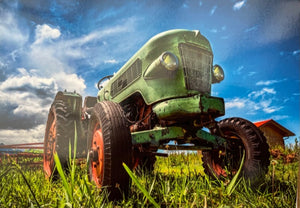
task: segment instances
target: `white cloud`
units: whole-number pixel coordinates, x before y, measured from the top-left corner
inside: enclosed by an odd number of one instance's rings
[[[291,116],[285,115],[276,115],[272,116],[272,119],[275,120],[281,120],[289,118]]]
[[[255,115],[260,109],[261,111],[261,107],[259,104],[248,98],[234,98],[232,99],[225,99],[225,108],[228,113],[228,115],[235,116],[241,116],[244,114],[251,115]]]
[[[117,34],[131,31],[135,23],[136,19],[137,18],[129,18],[122,24],[113,26],[105,29],[99,30],[94,31],[84,36],[66,41],[65,46],[70,47],[74,46],[79,47],[85,44],[95,41],[103,39],[105,37],[112,36]]]
[[[225,99],[225,104],[226,110],[229,110],[229,115],[232,114],[235,116],[241,116],[241,114],[249,115],[266,114],[271,114],[279,111],[284,108],[282,107],[284,106],[278,106],[276,103],[276,91],[272,88],[263,88],[263,89],[255,91],[252,92],[248,94],[248,97],[233,98],[229,98]]]
[[[38,115],[44,117],[46,116],[48,111],[49,105],[44,104],[45,101],[49,100],[49,96],[53,96],[53,95],[57,89],[57,85],[53,78],[47,78],[39,77],[29,74],[26,69],[22,68],[23,69],[19,69],[20,74],[13,76],[8,77],[7,79],[0,84],[0,105],[7,105],[16,106],[13,110],[13,114],[17,116],[33,116]]]
[[[218,31],[218,30],[214,28],[209,30],[209,31],[213,33],[217,33]]]
[[[241,72],[244,68],[244,66],[239,66],[236,71],[232,72],[235,74],[239,74],[237,75],[241,74]]]
[[[30,143],[43,142],[44,135],[45,129],[45,125],[43,124],[30,129],[12,129],[14,130],[8,129],[4,130],[0,130],[0,143],[3,143],[9,145],[9,144],[13,144]]]
[[[141,36],[135,33],[131,36],[124,36],[124,33],[130,33],[134,30],[136,20],[134,17],[121,21],[121,24],[112,26],[104,29],[98,29],[80,37],[67,39],[57,27],[46,24],[36,26],[35,31],[35,39],[32,43],[26,36],[21,36],[23,45],[18,45],[17,49],[12,55],[19,58],[21,67],[12,72],[6,73],[5,78],[0,84],[0,115],[2,119],[0,121],[0,142],[8,143],[37,142],[42,140],[45,126],[44,125],[50,106],[57,91],[66,89],[69,91],[75,91],[83,94],[86,87],[85,80],[76,73],[78,69],[77,63],[81,61],[85,64],[93,63],[95,67],[102,63],[115,64],[119,61],[110,57],[116,57],[132,46],[128,42],[134,37],[137,41]],[[4,20],[0,18],[0,41],[5,40],[1,33]],[[6,67],[7,63],[1,60],[1,68]],[[9,33],[9,26],[5,26],[5,34]],[[20,33],[19,27],[16,27],[16,31]],[[13,42],[19,42],[18,37]],[[15,19],[15,26],[19,26]]]
[[[34,44],[39,44],[43,42],[45,40],[52,39],[56,39],[61,36],[60,30],[55,28],[51,28],[49,25],[45,24],[41,25],[37,25],[36,28],[35,33],[36,39]]]
[[[7,45],[13,45],[15,47],[19,47],[23,45],[28,39],[28,33],[26,29],[21,29],[13,14],[8,12],[1,8],[0,9],[0,44],[4,43]]]
[[[233,6],[233,10],[235,11],[240,10],[244,5],[245,7],[246,0],[244,0],[236,2]]]
[[[271,99],[265,99],[261,98],[261,100],[259,100],[248,98],[236,98],[232,99],[224,99],[226,100],[225,104],[226,110],[228,110],[232,112],[235,111],[235,113],[239,112],[239,114],[255,115],[261,113],[265,113],[270,114],[276,112],[277,112],[283,108],[282,106],[276,106],[272,105],[273,100]]]
[[[291,53],[295,56],[299,54],[300,54],[300,50],[296,50]]]
[[[284,80],[272,80],[260,81],[255,84],[258,86],[262,86],[263,85],[268,86],[274,84],[279,83],[286,80],[287,79],[282,79]]]
[[[66,40],[61,38],[51,42],[41,41],[40,44],[32,44],[29,52],[25,54],[27,58],[26,62],[31,64],[31,68],[39,69],[45,76],[51,76],[56,73],[57,74],[62,71],[68,74],[72,74],[76,72],[76,68],[72,65],[76,61],[83,60],[83,62],[94,68],[103,63],[118,63],[111,59],[113,52],[116,57],[121,51],[126,50],[130,44],[126,44],[126,41],[118,42],[112,42],[116,40],[122,40],[118,38],[112,40],[112,37],[120,36],[133,30],[136,19],[134,18],[129,18],[120,25],[116,25],[105,29],[93,31],[83,36]],[[54,36],[55,32],[49,32],[53,35],[45,35],[41,37],[57,37],[58,35]],[[53,31],[54,29],[48,26],[47,27],[47,31]],[[118,45],[118,49],[114,49],[114,45]],[[35,30],[38,34],[38,29]],[[127,38],[121,38],[125,40]]]
[[[19,75],[28,76],[28,73],[26,69],[24,68],[18,68],[17,71],[21,74]]]
[[[269,107],[264,107],[263,110],[264,112],[269,114],[275,112],[276,112],[283,108],[284,107],[271,107],[267,106]]]
[[[104,63],[107,64],[114,64],[118,63],[118,61],[114,59],[110,59],[108,60],[104,60]]]
[[[26,69],[22,68],[22,72],[21,73],[17,75],[11,76],[5,80],[5,81],[0,84],[0,89],[1,91],[5,91],[7,90],[21,88],[25,86],[29,86],[33,88],[40,89],[44,88],[44,86],[55,86],[53,78],[44,78],[40,77],[32,76],[28,73]]]
[[[210,13],[211,16],[214,14],[217,8],[216,4],[211,10]]]
[[[249,101],[247,99],[235,98],[232,100],[230,100],[225,103],[226,110],[227,109],[234,108],[238,108],[240,109],[245,107],[247,102]]]
[[[56,81],[58,88],[58,89],[63,90],[71,91],[75,91],[81,93],[81,95],[84,91],[86,87],[85,82],[85,80],[74,73],[70,74],[68,74],[64,72],[60,72],[60,73],[54,75],[56,76],[52,78]]]
[[[258,91],[254,91],[248,94],[248,97],[253,97],[255,99],[261,96],[268,94],[274,94],[272,95],[276,94],[276,91],[272,88],[263,88],[263,89]]]

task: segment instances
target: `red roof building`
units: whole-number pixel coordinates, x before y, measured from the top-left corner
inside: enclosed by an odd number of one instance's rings
[[[264,134],[270,147],[281,146],[284,148],[284,137],[295,136],[295,134],[278,123],[272,119],[268,119],[268,120],[256,122],[254,123]]]

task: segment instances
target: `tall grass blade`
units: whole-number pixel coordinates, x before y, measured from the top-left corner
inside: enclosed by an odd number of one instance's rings
[[[84,178],[83,183],[84,181],[84,185],[86,189],[88,195],[91,203],[92,203],[93,207],[97,207],[96,206],[93,195],[92,194],[89,186],[88,186],[86,178]]]
[[[33,191],[32,190],[30,185],[28,181],[22,171],[20,167],[16,165],[16,167],[18,171],[21,175],[26,184],[30,191],[32,195],[33,196],[36,203],[39,208],[40,206]]]
[[[155,202],[155,201],[150,195],[147,191],[138,180],[137,178],[130,169],[124,162],[123,165],[123,166],[128,174],[131,178],[132,180],[137,186],[144,195],[154,206],[154,207],[159,208],[160,208],[160,205]]]
[[[229,197],[230,196],[237,186],[240,181],[241,180],[238,180],[240,174],[243,166],[244,165],[245,153],[244,151],[243,154],[243,155],[241,163],[239,168],[237,172],[229,184],[226,189],[226,193]]]
[[[73,202],[73,197],[71,188],[68,184],[67,180],[62,167],[61,164],[60,160],[57,153],[54,154],[54,159],[57,169],[58,172],[62,180],[63,184],[63,186],[67,194],[68,199],[72,202]]]
[[[40,205],[37,200],[36,197],[36,196],[33,191],[31,187],[22,170],[19,165],[15,164],[12,164],[12,166],[8,168],[7,167],[7,171],[6,169],[2,175],[1,173],[0,179],[1,181],[2,177],[3,177],[15,169],[16,169],[18,173],[19,172],[26,184],[35,201],[37,205],[37,207],[40,207]],[[1,206],[1,202],[0,204]],[[2,190],[1,191],[2,193]]]
[[[155,182],[156,182],[156,174],[153,180],[150,188],[148,194],[149,192],[149,196],[153,190]],[[147,201],[147,199],[145,199],[144,202],[144,207]]]
[[[77,132],[76,121],[74,121],[74,129],[75,127],[74,138],[73,157],[71,161],[72,161],[71,174],[71,188],[72,194],[73,196],[73,192],[75,183],[75,172],[76,168],[75,164],[77,148],[77,139],[78,141]]]

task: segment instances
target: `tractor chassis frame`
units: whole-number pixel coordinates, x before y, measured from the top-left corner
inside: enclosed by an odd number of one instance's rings
[[[132,145],[149,144],[152,146],[158,147],[159,149],[176,150],[209,150],[214,148],[225,147],[226,145],[226,139],[219,136],[213,135],[201,129],[200,129],[192,136],[182,127],[174,126],[169,127],[159,127],[149,130],[140,131],[131,133]],[[167,144],[170,140],[175,140],[180,145],[173,145]]]

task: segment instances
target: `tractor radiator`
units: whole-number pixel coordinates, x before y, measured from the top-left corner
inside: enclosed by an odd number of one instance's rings
[[[183,66],[184,73],[185,77],[186,88],[189,90],[194,90],[198,91],[202,93],[209,93],[210,95],[211,89],[211,78],[212,58],[212,54],[209,52],[194,45],[186,43],[182,43],[180,44],[179,45],[179,50],[181,55]]]

